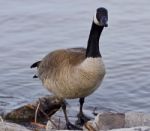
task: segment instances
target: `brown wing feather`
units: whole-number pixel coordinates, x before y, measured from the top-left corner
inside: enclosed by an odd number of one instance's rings
[[[86,49],[82,48],[69,48],[71,49],[67,49],[57,50],[50,53],[46,56],[44,57],[39,66],[38,71],[38,75],[41,80],[43,80],[50,76],[52,74],[56,74],[54,73],[59,71],[58,70],[60,71],[63,64],[63,63],[67,64],[65,63],[72,65],[70,66],[74,66],[81,63],[85,58]]]

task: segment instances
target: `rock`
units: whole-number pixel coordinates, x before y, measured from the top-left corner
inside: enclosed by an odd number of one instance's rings
[[[114,129],[108,131],[150,131],[150,127],[142,126],[144,127],[136,127],[128,128]]]
[[[46,126],[46,131],[50,131],[56,129],[58,128],[53,124],[55,123],[52,123],[49,119]]]
[[[39,103],[40,103],[39,108],[37,112],[37,119],[38,121],[42,121],[47,120],[47,117],[49,117],[54,114],[54,113],[60,109],[61,105],[61,101],[55,97],[53,96],[46,96],[42,98],[41,98],[37,101],[33,103],[25,105],[8,113],[3,115],[3,118],[6,120],[12,121],[16,123],[26,122],[30,122],[34,121],[35,115],[36,110]]]
[[[12,123],[4,122],[1,116],[0,119],[0,131],[30,131],[29,129],[36,129],[40,130],[40,128],[45,131],[53,131],[61,129],[64,129],[65,125],[65,123],[64,119],[59,119],[61,118],[56,116],[58,115],[52,115],[60,108],[62,104],[62,101],[52,96],[48,96],[41,98],[37,101],[14,110],[8,113],[3,115],[4,120],[11,121],[16,123],[23,124],[30,128],[28,129],[23,126],[20,126],[16,124]],[[104,131],[108,130],[113,131],[150,131],[150,114],[146,113],[133,112],[121,113],[103,112],[105,113],[99,113],[92,122],[92,120],[84,124],[83,129],[85,131],[100,131],[100,130]],[[29,124],[33,122],[35,118],[35,113],[37,117],[35,124]],[[47,125],[46,127],[45,123],[48,121]],[[51,120],[53,121],[49,121],[47,120]],[[39,124],[37,123],[40,122]]]
[[[150,114],[149,113],[135,112],[129,112],[125,114],[125,127],[129,127],[144,126],[150,126]]]
[[[13,123],[4,122],[0,122],[0,131],[32,131],[30,130],[29,130],[26,128],[17,124]]]
[[[111,131],[150,131],[150,114],[146,113],[132,112],[124,113],[126,114],[120,113],[115,113],[107,112],[105,113],[100,113],[96,116],[94,121],[90,121],[85,124],[83,128],[84,128],[85,131],[91,130],[89,131],[95,131],[104,130],[104,131],[113,129],[115,129]],[[121,129],[116,129],[119,128]]]
[[[109,112],[105,113],[101,113],[96,116],[94,121],[93,122],[91,121],[85,124],[84,126],[84,130],[91,130],[93,131],[106,130],[118,128],[123,128],[125,124],[125,115],[121,113],[114,113]]]

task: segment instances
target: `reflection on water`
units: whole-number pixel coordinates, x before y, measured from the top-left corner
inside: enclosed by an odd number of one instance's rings
[[[141,1],[131,0],[122,1],[114,0],[105,1],[101,0],[74,1],[64,0],[60,1],[56,0],[40,1],[42,0],[28,0],[24,1],[16,0],[11,1],[7,0],[4,1],[0,0],[0,63],[1,63],[0,70],[1,75],[0,76],[0,111],[13,109],[48,93],[42,86],[41,82],[37,79],[31,79],[35,71],[29,68],[32,63],[42,58],[46,54],[51,51],[59,48],[63,48],[83,46],[85,47],[87,41],[94,12],[98,6],[105,6],[109,11],[109,27],[103,33],[100,46],[104,61],[107,68],[107,74],[101,87],[93,94],[86,99],[85,109],[92,110],[95,106],[100,110],[110,110],[122,112],[131,110],[149,112],[150,102],[149,89],[150,82],[149,80],[150,76],[149,69],[150,57],[149,53],[150,51],[149,45],[150,37],[149,38],[150,31],[150,27],[149,23],[150,19],[149,15],[150,9],[149,7],[150,1],[146,0]],[[73,100],[73,104],[69,105],[76,109],[77,102]]]

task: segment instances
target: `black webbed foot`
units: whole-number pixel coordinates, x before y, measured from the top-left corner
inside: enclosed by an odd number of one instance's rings
[[[76,130],[83,130],[81,128],[77,126],[72,124],[73,123],[67,122],[66,125],[65,129]]]
[[[91,118],[87,116],[82,113],[80,113],[77,115],[78,119],[76,122],[76,125],[80,125],[80,126],[85,124],[87,121],[91,120]]]

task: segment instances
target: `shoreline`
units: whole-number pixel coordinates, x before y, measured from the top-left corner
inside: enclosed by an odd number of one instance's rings
[[[61,107],[61,101],[59,101],[56,97],[50,96],[46,96],[41,98],[35,102],[23,106],[10,112],[5,114],[1,114],[3,118],[0,118],[0,130],[7,129],[6,131],[19,131],[20,127],[21,128],[23,129],[20,131],[30,131],[31,128],[31,131],[35,131],[61,130],[65,128],[65,121],[63,120],[59,120],[62,118],[58,118],[55,114]],[[118,131],[122,131],[129,130],[141,129],[138,131],[150,131],[150,113],[134,112],[121,113],[107,112],[101,112],[97,114],[94,119],[89,121],[82,126],[84,127],[80,127],[85,131],[97,131],[101,130],[108,131],[106,130]],[[37,118],[38,116],[38,120],[37,122]]]

